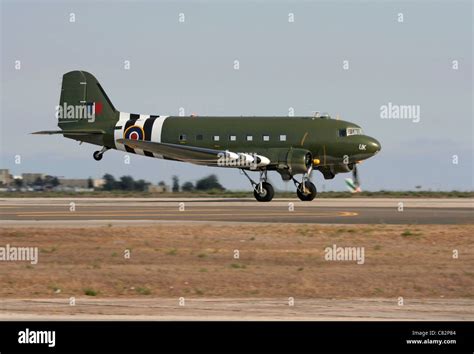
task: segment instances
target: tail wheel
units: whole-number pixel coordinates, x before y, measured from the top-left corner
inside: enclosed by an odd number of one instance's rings
[[[297,195],[300,200],[305,201],[311,201],[316,197],[317,191],[316,187],[313,183],[309,181],[304,181],[305,190],[303,190],[303,184],[301,183],[298,185],[297,190]]]
[[[100,151],[96,151],[93,153],[93,157],[96,161],[100,161],[102,159],[103,155]]]
[[[272,200],[274,195],[274,190],[271,184],[263,181],[262,186],[262,190],[263,191],[259,192],[259,186],[257,185],[254,190],[254,196],[257,201],[264,202],[268,202]]]

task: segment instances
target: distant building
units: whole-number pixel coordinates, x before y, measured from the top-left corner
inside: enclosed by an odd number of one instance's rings
[[[102,179],[93,179],[92,182],[93,188],[102,188],[104,186],[105,182],[105,180],[101,178]]]
[[[39,178],[44,179],[45,175],[46,174],[38,173],[23,173],[22,176],[24,185],[34,185],[37,179]]]
[[[12,175],[10,174],[8,169],[0,169],[0,185],[6,186],[10,185],[13,181],[14,180]]]

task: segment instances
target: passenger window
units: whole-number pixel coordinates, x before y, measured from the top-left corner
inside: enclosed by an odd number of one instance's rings
[[[198,134],[196,137],[197,142],[198,141],[202,141],[203,139],[203,135],[202,134]]]
[[[268,135],[263,135],[263,141],[269,141],[270,140],[270,136]]]
[[[236,136],[234,135],[230,135],[229,138],[230,141],[236,141]]]
[[[251,135],[247,135],[246,137],[246,141],[253,141],[253,136]]]
[[[286,141],[287,139],[286,135],[280,135],[280,141]]]
[[[219,141],[220,139],[220,137],[218,136],[214,136],[213,139],[215,141]]]
[[[183,141],[182,142],[186,141],[186,134],[182,134],[180,135],[179,136],[179,141]]]

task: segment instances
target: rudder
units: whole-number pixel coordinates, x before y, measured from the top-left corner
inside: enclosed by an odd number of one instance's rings
[[[117,117],[117,111],[96,78],[88,72],[82,71],[72,71],[63,75],[61,93],[58,111],[58,118],[64,119],[64,121],[71,120],[77,120],[86,119],[88,118],[79,116],[85,108],[87,116],[95,114],[97,122],[106,120],[115,121]]]
[[[61,92],[59,105],[57,109],[58,126],[63,130],[88,129],[95,129],[113,133],[114,126],[119,117],[119,112],[116,110],[111,101],[98,81],[93,75],[85,71],[72,71],[63,75]],[[92,141],[87,141],[90,139],[80,139],[99,145],[109,145],[102,141],[97,141],[98,138],[102,139],[103,137],[91,136]],[[73,138],[75,137],[67,136]]]

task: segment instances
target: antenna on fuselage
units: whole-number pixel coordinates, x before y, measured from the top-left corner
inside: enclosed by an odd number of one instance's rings
[[[320,111],[313,111],[313,118],[330,119],[331,119],[331,117],[329,113],[325,112],[321,113]]]

